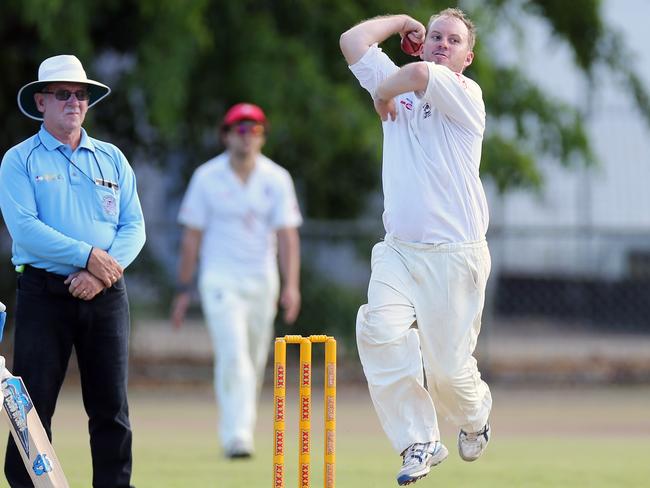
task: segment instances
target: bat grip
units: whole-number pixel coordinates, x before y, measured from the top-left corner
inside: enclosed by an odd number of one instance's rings
[[[10,376],[12,376],[8,369],[6,368],[5,363],[5,357],[0,355],[0,383],[5,379],[6,378]],[[2,389],[2,385],[0,384],[0,389],[1,390]]]
[[[0,304],[0,342],[2,341],[5,322],[6,320],[6,307],[1,301]]]
[[[4,328],[6,317],[6,312],[2,311],[1,313],[0,311],[0,342],[2,341]]]

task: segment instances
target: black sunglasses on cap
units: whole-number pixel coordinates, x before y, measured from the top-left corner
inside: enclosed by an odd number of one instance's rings
[[[83,89],[72,91],[65,89],[60,89],[55,91],[43,91],[40,93],[49,94],[54,94],[55,98],[60,101],[67,101],[74,94],[78,101],[84,101],[89,100],[90,95],[88,90]]]

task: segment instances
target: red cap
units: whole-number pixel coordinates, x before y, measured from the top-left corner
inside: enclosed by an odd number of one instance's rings
[[[223,123],[224,126],[230,126],[236,123],[244,120],[248,120],[264,124],[266,123],[266,118],[262,109],[256,105],[248,103],[240,103],[231,107],[224,116]]]

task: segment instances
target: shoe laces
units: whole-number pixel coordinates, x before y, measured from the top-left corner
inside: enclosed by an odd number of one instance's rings
[[[478,439],[479,434],[478,432],[470,433],[469,433],[462,431],[461,434],[462,438],[467,441],[474,442]]]
[[[464,431],[461,428],[461,437],[466,441],[472,442],[476,442],[480,436],[483,436],[487,438],[486,434],[489,428],[488,424],[486,424],[481,430],[477,432],[473,432],[469,433]]]
[[[432,454],[427,449],[432,443],[414,443],[403,453],[404,464],[407,464],[414,460],[415,460],[419,463],[423,462],[426,455]]]

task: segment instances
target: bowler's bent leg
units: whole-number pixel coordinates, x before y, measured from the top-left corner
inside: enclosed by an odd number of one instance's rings
[[[435,441],[440,439],[435,409],[432,400],[423,383],[423,370],[418,331],[410,327],[415,319],[413,306],[410,301],[400,290],[409,291],[410,278],[397,253],[383,243],[378,243],[373,250],[372,271],[368,294],[368,303],[359,309],[356,326],[358,350],[368,384],[371,397],[381,424],[396,451],[400,453],[412,444]]]
[[[476,432],[483,428],[488,419],[492,404],[492,397],[488,386],[482,379],[473,355],[480,330],[482,313],[485,297],[485,288],[490,269],[490,260],[487,245],[472,244],[452,252],[432,253],[424,266],[429,266],[428,274],[434,278],[420,288],[415,299],[418,312],[418,323],[428,385],[438,409],[455,425],[467,432]]]

